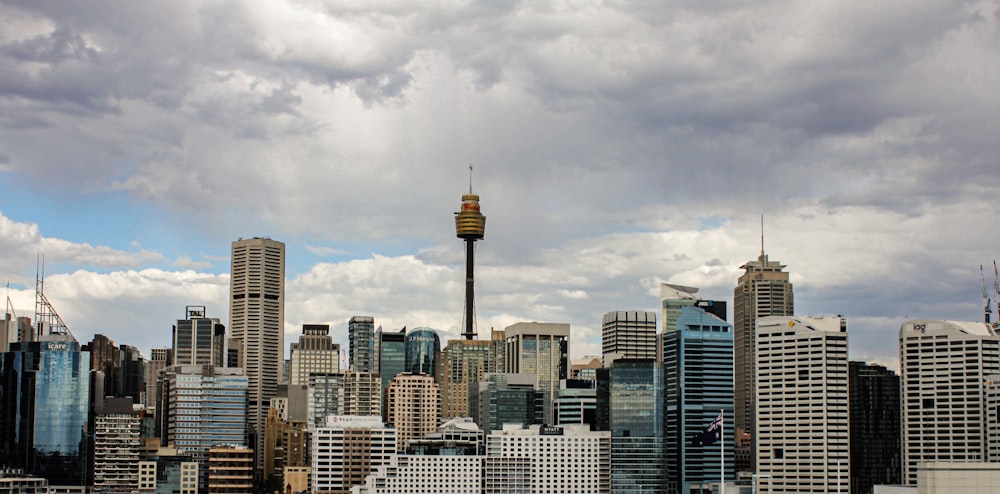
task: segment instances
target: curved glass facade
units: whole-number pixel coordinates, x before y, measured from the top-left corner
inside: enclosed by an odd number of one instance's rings
[[[436,358],[440,351],[440,340],[437,332],[433,329],[424,326],[408,331],[405,338],[405,371],[414,374],[423,374],[435,377]]]

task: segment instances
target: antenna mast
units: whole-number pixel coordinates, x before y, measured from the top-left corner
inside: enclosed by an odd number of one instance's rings
[[[44,258],[40,257],[36,262],[36,300],[35,313],[36,335],[40,337],[46,334],[62,334],[70,336],[75,340],[75,336],[71,332],[63,320],[56,311],[54,307],[44,294]]]
[[[991,302],[985,283],[984,275],[983,271],[983,267],[981,264],[980,268],[981,274],[982,295],[984,302],[984,321],[988,326],[991,322]]]

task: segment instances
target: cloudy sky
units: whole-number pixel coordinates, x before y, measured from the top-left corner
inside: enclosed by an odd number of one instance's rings
[[[765,250],[792,273],[797,314],[847,316],[852,357],[896,364],[898,327],[906,318],[982,319],[980,266],[991,286],[1000,232],[1000,1],[890,1],[460,2],[284,1],[240,2],[0,1],[0,272],[18,315],[33,315],[36,256],[45,255],[45,293],[79,340],[99,332],[142,349],[169,345],[170,326],[190,304],[226,321],[230,244],[239,237],[267,236],[287,243],[286,345],[305,323],[331,323],[337,340],[345,344],[346,322],[354,314],[373,315],[384,328],[428,326],[456,338],[463,318],[464,252],[452,219],[469,184],[469,163],[488,221],[477,251],[477,323],[481,335],[518,321],[568,322],[573,356],[599,353],[601,315],[609,310],[656,309],[661,281],[701,287],[707,297],[731,301],[740,266],[761,252],[760,215],[765,215]]]

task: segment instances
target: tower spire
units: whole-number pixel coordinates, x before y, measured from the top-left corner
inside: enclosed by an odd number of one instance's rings
[[[761,214],[761,255],[762,259],[765,255],[764,242],[764,216],[765,215]]]
[[[472,179],[473,171],[473,167],[470,163],[469,166],[469,195],[473,195]]]

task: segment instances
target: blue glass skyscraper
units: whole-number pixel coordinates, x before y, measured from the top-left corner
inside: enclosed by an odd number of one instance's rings
[[[433,329],[425,327],[421,327],[410,330],[405,337],[405,372],[435,376],[436,372],[435,368],[437,356],[440,352],[440,340],[437,332]]]
[[[596,417],[598,430],[611,431],[611,490],[612,494],[639,493],[664,493],[666,485],[666,472],[664,468],[664,375],[662,365],[654,360],[640,359],[620,359],[597,371],[597,406]]]
[[[703,431],[722,412],[724,417],[725,469],[727,480],[735,479],[733,459],[734,431],[733,408],[734,404],[733,377],[733,329],[731,324],[695,306],[681,307],[675,329],[663,333],[663,362],[666,384],[665,416],[668,448],[666,453],[669,479],[668,492],[688,493],[702,484],[707,489],[709,483],[718,483],[720,479],[720,443],[707,446],[693,446],[692,438]]]
[[[10,345],[10,351],[0,354],[0,464],[23,469],[29,473],[48,479],[51,486],[78,486],[87,484],[87,431],[90,394],[90,354],[80,350],[79,343],[70,337],[47,335],[43,341],[14,343]]]
[[[381,377],[383,393],[391,380],[397,375],[405,371],[406,359],[406,347],[405,343],[406,331],[405,327],[398,332],[384,332],[378,333],[379,337],[379,373]]]

